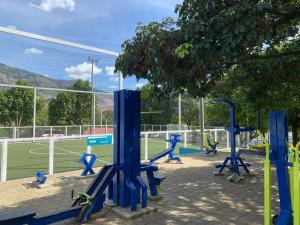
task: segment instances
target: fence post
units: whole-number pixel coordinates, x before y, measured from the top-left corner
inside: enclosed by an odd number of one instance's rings
[[[169,139],[169,132],[167,130],[166,135],[166,140]],[[170,142],[166,141],[166,149],[170,148],[169,147],[169,143]]]
[[[68,136],[68,128],[69,127],[65,126],[65,136]]]
[[[82,131],[82,126],[79,126],[79,135],[81,139]]]
[[[89,144],[87,147],[87,153],[90,154],[91,154],[92,150],[91,152],[91,146]]]
[[[53,128],[54,127],[50,126],[50,137],[54,136],[53,135]]]
[[[247,132],[246,135],[246,139],[247,143],[246,144],[248,150],[250,147],[250,132]]]
[[[217,134],[217,129],[215,129],[215,140],[213,141],[217,142],[218,139]]]
[[[37,93],[37,88],[34,88],[34,92],[33,107],[33,124],[32,137],[35,138],[36,136],[36,109]]]
[[[3,139],[2,145],[1,158],[1,182],[5,182],[7,179],[7,158],[8,144],[7,140]]]
[[[52,175],[54,172],[54,138],[52,137],[50,137],[49,142],[49,175]]]
[[[145,153],[145,161],[148,161],[148,135],[149,134],[145,133],[145,150],[144,155]]]
[[[230,148],[230,138],[228,130],[226,133],[227,135],[227,148]]]
[[[13,138],[16,139],[17,137],[17,128],[15,127],[13,127]]]
[[[187,131],[184,131],[184,146],[186,149],[187,145]]]

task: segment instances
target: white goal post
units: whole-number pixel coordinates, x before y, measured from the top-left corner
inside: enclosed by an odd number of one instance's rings
[[[55,44],[60,45],[62,45],[74,48],[81,49],[89,51],[107,55],[118,57],[120,53],[95,47],[81,44],[51,37],[49,37],[37,34],[21,31],[19,30],[6,27],[0,26],[0,32],[9,34],[28,38]],[[123,89],[123,76],[120,72],[119,75],[119,90]]]

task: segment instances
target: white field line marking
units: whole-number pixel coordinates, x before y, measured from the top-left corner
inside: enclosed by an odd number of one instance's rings
[[[68,153],[77,155],[81,157],[83,155],[72,151],[61,148],[55,147],[55,149],[67,152],[67,153],[64,154],[68,154]],[[109,162],[103,160],[97,159],[95,160],[109,164]],[[42,146],[44,146],[48,147],[48,145],[42,144],[40,143],[36,143]],[[42,153],[37,153],[40,154],[44,154]],[[31,152],[29,150],[30,154]],[[32,153],[32,154],[36,154],[34,153]]]
[[[48,155],[48,153],[36,152],[34,151],[39,150],[43,150],[46,148],[33,148],[28,151],[28,152],[35,155]],[[68,153],[54,153],[54,155],[66,155],[70,153]]]

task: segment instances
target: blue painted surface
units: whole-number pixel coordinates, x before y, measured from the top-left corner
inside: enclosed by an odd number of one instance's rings
[[[96,157],[94,154],[84,153],[82,157],[80,158],[79,162],[83,164],[85,167],[81,175],[82,176],[92,175],[95,174],[95,173],[92,167],[93,167],[94,164],[97,158]]]
[[[230,157],[226,157],[224,160],[223,164],[215,166],[217,167],[215,168],[219,168],[219,173],[221,174],[225,168],[229,169],[233,172],[239,175],[240,175],[240,172],[239,167],[243,167],[247,174],[251,172],[248,170],[248,166],[250,166],[250,164],[244,162],[239,153],[236,152],[236,136],[241,132],[245,132],[252,131],[255,129],[253,128],[240,128],[236,123],[235,108],[234,104],[231,100],[225,99],[216,99],[212,101],[214,101],[219,103],[226,104],[228,107],[230,115],[230,127],[225,129],[230,133],[230,142],[231,150]]]
[[[283,225],[292,224],[292,203],[291,198],[289,177],[288,164],[288,149],[287,145],[288,141],[288,128],[286,114],[280,111],[278,112],[271,112],[270,115],[270,157],[271,163],[276,166],[276,172],[277,176],[279,193],[280,205],[280,211],[278,216],[278,220],[277,225]]]
[[[111,199],[113,199],[114,203],[122,207],[129,207],[133,211],[137,210],[137,204],[141,203],[142,208],[147,206],[147,187],[141,176],[141,172],[146,172],[151,195],[154,196],[158,195],[157,188],[159,184],[155,178],[154,172],[158,170],[157,166],[149,164],[140,164],[141,157],[140,152],[140,92],[123,90],[119,92],[115,92],[114,101],[115,101],[114,106],[115,106],[114,113],[114,135],[115,139],[114,148],[114,163],[118,171],[115,176],[112,183],[109,187],[108,193],[109,193]]]
[[[113,144],[113,136],[111,135],[102,135],[100,136],[93,136],[87,137],[86,141],[86,145],[89,146],[107,145],[109,145]]]
[[[35,174],[36,178],[36,182],[39,184],[45,184],[47,179],[47,178],[44,172],[40,171],[39,171]]]
[[[186,148],[180,148],[179,151],[179,155],[189,155],[194,154],[205,153],[206,155],[207,151],[203,149],[202,149]]]
[[[174,154],[174,152],[176,148],[178,142],[181,142],[180,137],[182,136],[178,134],[170,134],[170,138],[165,141],[170,143],[172,143],[171,144],[170,148],[161,152],[157,154],[156,154],[149,159],[151,164],[163,157],[168,155],[168,157],[170,161],[174,161],[181,162],[181,159],[179,157],[175,157]]]

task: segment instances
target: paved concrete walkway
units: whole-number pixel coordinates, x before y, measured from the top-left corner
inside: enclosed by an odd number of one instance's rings
[[[138,219],[131,221],[125,221],[112,212],[107,209],[104,211],[106,215],[100,218],[95,218],[88,224],[130,224],[134,225],[141,224],[169,225],[174,224],[182,224],[235,225],[251,224],[249,225],[263,224],[263,176],[262,157],[246,155],[245,156],[252,165],[252,171],[257,175],[252,177],[248,177],[241,183],[237,184],[228,182],[225,177],[216,177],[212,174],[215,170],[213,165],[222,162],[224,155],[206,157],[203,155],[192,155],[194,156],[183,157],[184,164],[170,164],[160,163],[159,168],[168,175],[161,188],[164,197],[160,202],[149,203],[159,208],[158,212],[144,216]],[[38,215],[46,214],[69,208],[72,203],[70,196],[72,188],[76,191],[84,191],[91,179],[77,179],[81,171],[74,171],[65,173],[53,175],[48,178],[48,186],[41,189],[32,188],[30,184],[33,178],[20,179],[0,184],[0,213],[12,211],[18,208],[22,208],[31,207],[36,209]],[[68,222],[60,223],[61,224],[78,224],[73,221]]]

